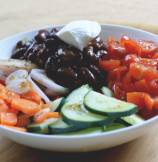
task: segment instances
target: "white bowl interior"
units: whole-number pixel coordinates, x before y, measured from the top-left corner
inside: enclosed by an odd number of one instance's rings
[[[157,123],[158,117],[154,117],[139,125],[133,126],[126,128],[106,133],[95,134],[71,136],[53,135],[41,135],[29,133],[23,133],[2,127],[0,127],[0,133],[6,137],[13,140],[18,143],[37,148],[42,149],[60,151],[73,151],[71,152],[78,151],[92,151],[107,148],[121,144],[127,142],[136,138],[147,132],[150,127]],[[113,36],[118,39],[123,35],[126,35],[132,38],[137,39],[151,40],[152,41],[158,42],[158,36],[154,34],[137,29],[129,27],[122,26],[116,25],[102,25],[102,31],[101,35],[102,39],[106,40],[109,36]],[[18,34],[0,41],[0,59],[5,59],[9,58],[13,49],[18,41],[22,39],[30,39],[34,37],[38,30],[33,30],[35,31],[26,32]],[[46,28],[51,30],[51,27]],[[61,26],[56,26],[59,28]]]

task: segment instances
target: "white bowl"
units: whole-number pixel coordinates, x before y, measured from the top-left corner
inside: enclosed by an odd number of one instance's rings
[[[6,128],[0,126],[0,134],[18,143],[35,148],[58,151],[71,152],[81,152],[98,150],[108,148],[125,143],[134,139],[148,132],[150,128],[154,126],[158,121],[158,116],[156,116],[140,124],[133,126],[114,131],[102,133],[95,134],[79,135],[68,135],[70,136],[62,135],[44,135],[20,132]],[[121,38],[121,35],[126,35],[132,38],[137,39],[141,39],[150,40],[158,42],[158,36],[154,34],[141,30],[129,27],[124,26],[112,25],[102,25],[102,31],[101,35],[103,39],[107,39],[108,36],[113,36],[117,38]],[[17,41],[26,38],[31,39],[37,33],[37,30],[21,33],[16,35],[0,41],[0,58],[6,59],[10,57],[11,52]],[[62,26],[56,26],[59,28]],[[50,29],[51,27],[46,28]]]

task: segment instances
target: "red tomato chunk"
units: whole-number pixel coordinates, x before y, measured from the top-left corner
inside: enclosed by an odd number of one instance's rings
[[[122,36],[122,37],[118,42],[112,37],[109,38],[107,43],[108,51],[108,56],[105,58],[99,61],[99,64],[102,69],[107,72],[108,76],[108,85],[110,89],[112,89],[116,98],[122,99],[137,105],[139,109],[139,112],[143,117],[148,118],[154,115],[158,115],[158,43],[150,41],[142,40],[137,41],[130,38],[126,36]]]

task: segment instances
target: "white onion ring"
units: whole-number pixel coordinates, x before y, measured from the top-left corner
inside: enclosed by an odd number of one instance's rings
[[[16,82],[15,81],[15,80],[22,79],[26,79],[28,75],[28,71],[24,70],[18,70],[13,72],[9,75],[7,76],[9,77],[7,77],[5,82],[7,86],[8,85],[11,84],[12,81]]]
[[[45,89],[49,89],[49,92],[52,91],[52,94],[63,95],[61,94],[66,94],[68,92],[68,88],[62,87],[64,86],[59,85],[52,80],[47,77],[44,71],[45,70],[37,69],[33,69],[30,74],[31,77],[40,84],[44,86],[45,87],[47,88]]]
[[[32,88],[31,84],[30,83],[27,79],[18,79],[20,78],[10,81],[6,86],[7,88],[8,89],[14,92],[19,94],[23,94],[29,92]]]
[[[45,94],[36,84],[31,78],[30,75],[27,77],[28,81],[32,84],[32,87],[38,94],[46,103],[50,103],[51,101],[50,100]]]

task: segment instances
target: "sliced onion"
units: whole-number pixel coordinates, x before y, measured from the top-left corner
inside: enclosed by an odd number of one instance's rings
[[[19,94],[21,94],[26,93],[32,89],[31,86],[30,82],[26,79],[21,79],[17,78],[19,79],[15,79],[11,81],[7,84],[6,83],[6,87],[10,90]]]
[[[52,97],[54,96],[58,96],[59,94],[47,88],[45,91],[45,94]]]
[[[26,79],[28,75],[28,72],[25,70],[19,70],[12,72],[6,79],[5,83],[7,84],[5,85],[11,84],[11,82],[19,79]]]
[[[50,103],[51,101],[50,100],[45,94],[36,84],[32,79],[31,80],[30,74],[27,78],[30,83],[31,83],[32,87],[38,94],[46,103]]]
[[[47,77],[44,71],[44,70],[37,69],[33,69],[30,74],[31,77],[40,84],[44,86],[45,87],[47,87],[45,88],[50,90],[48,91],[52,91],[52,94],[63,95],[61,94],[66,94],[68,92],[68,88],[62,87],[64,86],[59,85],[52,80]]]
[[[31,63],[30,61],[15,59],[0,59],[0,68],[6,76],[7,76],[13,72],[20,69],[24,69],[28,71],[31,71],[32,69],[37,67],[36,65]]]

